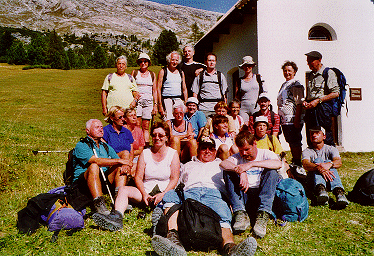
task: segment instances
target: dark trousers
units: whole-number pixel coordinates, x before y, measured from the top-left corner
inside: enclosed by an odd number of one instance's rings
[[[309,130],[314,127],[316,126],[320,126],[324,128],[325,130],[326,139],[325,140],[325,144],[335,146],[333,135],[333,133],[331,129],[332,127],[332,120],[331,115],[332,111],[331,108],[331,104],[328,102],[324,102],[319,104],[315,107],[316,108],[306,110],[305,117],[304,115],[304,120],[306,124],[306,128],[307,142],[309,147],[313,146],[312,145],[310,139],[310,135]]]

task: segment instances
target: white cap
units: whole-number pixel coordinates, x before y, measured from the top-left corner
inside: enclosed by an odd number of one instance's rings
[[[268,125],[269,125],[268,120],[269,119],[265,116],[259,116],[255,118],[254,127],[257,123],[262,122],[263,122],[267,124]]]
[[[138,60],[143,59],[148,59],[146,60],[150,61],[150,58],[148,54],[146,53],[141,53],[138,58]]]
[[[270,99],[267,93],[265,92],[264,92],[260,94],[258,98],[259,101],[261,98],[266,98],[269,102],[270,100]]]
[[[242,66],[247,65],[256,65],[256,63],[254,62],[252,57],[250,56],[244,56],[243,59],[242,64],[239,65],[240,68],[242,68]]]
[[[187,100],[186,105],[189,103],[195,103],[197,106],[199,103],[199,102],[197,98],[195,97],[189,97]]]

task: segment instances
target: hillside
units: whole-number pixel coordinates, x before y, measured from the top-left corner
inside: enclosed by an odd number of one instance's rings
[[[135,34],[141,38],[148,38],[153,39],[157,37],[163,29],[169,29],[176,33],[181,40],[186,39],[190,30],[192,24],[196,22],[202,31],[207,31],[216,21],[221,14],[213,12],[177,5],[167,5],[141,0],[129,0],[125,1],[115,0],[92,0],[88,1],[82,0],[3,0],[0,6],[0,26],[9,27],[24,27],[38,31],[55,29],[59,34],[70,33],[74,33],[79,36],[85,33],[98,33],[118,35],[128,35]]]

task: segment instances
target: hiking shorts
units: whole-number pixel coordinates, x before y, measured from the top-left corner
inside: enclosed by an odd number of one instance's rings
[[[153,103],[153,99],[140,99],[136,108],[136,113],[137,117],[141,117],[142,119],[149,120],[152,118]]]

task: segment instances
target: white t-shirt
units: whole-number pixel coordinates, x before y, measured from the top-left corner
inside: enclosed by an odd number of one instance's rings
[[[182,167],[181,172],[181,180],[185,185],[185,190],[197,187],[204,187],[216,189],[223,193],[226,193],[225,183],[223,177],[223,171],[220,167],[221,160],[218,158],[211,162],[202,162],[195,157],[193,157],[192,160],[187,163]]]
[[[248,177],[249,187],[252,188],[258,188],[260,184],[261,174],[263,172],[264,168],[260,167],[253,167],[246,171]],[[275,160],[279,160],[278,156],[273,152],[269,150],[265,149],[257,149],[257,155],[255,160],[253,161]],[[250,162],[250,161],[243,159],[239,153],[229,156],[228,160],[235,164],[236,165],[238,165]]]
[[[165,157],[162,161],[158,162],[153,159],[151,150],[149,148],[143,150],[144,156],[145,165],[145,169],[144,182],[143,180],[145,191],[149,194],[157,184],[160,190],[164,191],[168,185],[170,181],[171,169],[171,163],[176,150],[172,149],[173,148],[168,147],[168,151]]]

